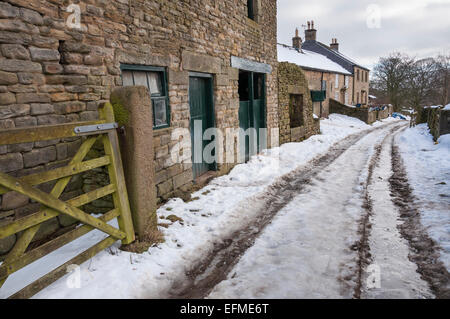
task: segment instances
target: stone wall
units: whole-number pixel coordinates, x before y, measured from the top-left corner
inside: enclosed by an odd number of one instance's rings
[[[437,141],[441,135],[448,134],[450,133],[450,110],[446,110],[442,107],[424,107],[423,109],[423,113],[422,117],[424,122],[425,120],[427,124],[433,137],[434,141]]]
[[[377,111],[369,112],[369,108],[362,108],[352,107],[342,104],[334,99],[330,99],[330,113],[336,113],[345,115],[357,118],[366,123],[371,124],[377,120]]]
[[[167,71],[171,119],[170,128],[154,131],[155,165],[158,195],[162,199],[175,195],[177,190],[187,189],[192,182],[192,172],[190,163],[173,163],[169,155],[178,138],[173,132],[174,128],[189,128],[188,84],[190,71],[211,73],[214,77],[215,120],[218,128],[239,127],[238,70],[231,67],[231,55],[272,65],[273,71],[266,79],[267,97],[267,127],[278,128],[277,93],[276,15],[276,2],[271,0],[259,0],[256,22],[247,18],[246,0],[201,0],[197,1],[161,0],[132,1],[124,0],[73,0],[81,8],[81,29],[67,27],[72,13],[67,12],[67,7],[73,1],[61,0],[9,0],[0,2],[0,129],[90,120],[98,118],[97,107],[108,100],[112,89],[122,85],[120,64],[133,64],[165,67]],[[81,139],[65,139],[52,141],[0,147],[0,170],[18,176],[48,169],[66,164],[81,144]],[[0,219],[17,216],[37,209],[36,205],[19,196],[5,195],[1,199]],[[75,197],[92,178],[75,177],[68,190]],[[226,173],[232,165],[219,165],[220,173]],[[58,227],[58,221],[53,221],[52,231]]]
[[[313,106],[308,85],[308,81],[304,73],[300,67],[294,64],[284,62],[278,64],[278,88],[279,114],[280,144],[291,142],[298,142],[320,132],[320,120],[313,117]],[[303,94],[303,113],[304,125],[298,127],[292,128],[290,124],[290,115],[289,111],[290,105],[290,94]]]

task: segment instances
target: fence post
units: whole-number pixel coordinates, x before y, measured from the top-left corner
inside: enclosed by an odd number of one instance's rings
[[[134,228],[140,238],[144,237],[146,231],[157,228],[155,175],[154,162],[152,109],[151,102],[147,88],[140,86],[134,86],[132,87],[124,87],[116,89],[112,92],[110,99],[116,116],[116,120],[124,129],[123,133],[119,136],[125,176],[133,219]]]

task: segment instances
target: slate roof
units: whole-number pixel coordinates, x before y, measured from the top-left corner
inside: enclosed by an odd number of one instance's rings
[[[328,46],[318,41],[308,40],[302,43],[302,49],[309,50],[307,51],[312,51],[325,56],[329,59],[341,66],[349,72],[353,74],[354,72],[354,65],[364,70],[371,71],[367,68],[362,66],[353,60],[339,52],[333,50]]]
[[[278,58],[278,62],[289,62],[297,65],[305,69],[310,70],[343,74],[346,75],[351,75],[351,73],[341,66],[325,56],[305,49],[303,49],[300,51],[292,47],[282,44],[277,44]]]

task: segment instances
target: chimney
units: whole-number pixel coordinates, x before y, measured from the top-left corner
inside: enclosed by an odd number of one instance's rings
[[[305,30],[305,41],[316,41],[316,35],[317,31],[318,30],[314,29],[314,21],[309,22],[308,20],[308,28],[309,29]]]
[[[331,45],[330,43],[330,48],[335,51],[339,51],[339,43],[338,43],[336,38],[333,38],[332,41]]]
[[[295,37],[292,38],[292,46],[299,51],[301,50],[302,43],[302,39],[299,36],[298,28],[296,28],[295,33]]]

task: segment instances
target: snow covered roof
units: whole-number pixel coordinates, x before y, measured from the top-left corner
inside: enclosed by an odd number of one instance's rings
[[[376,99],[377,97],[373,95],[369,95],[368,97],[372,99]]]
[[[304,49],[299,52],[295,48],[281,44],[277,44],[278,54],[278,62],[288,62],[293,63],[301,67],[329,72],[345,74],[346,75],[350,75],[352,74],[338,64],[329,59],[325,56],[311,51],[305,50]]]
[[[443,110],[450,110],[450,104],[449,104],[445,106]]]

